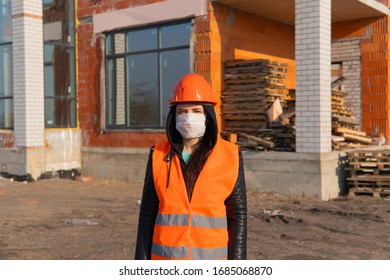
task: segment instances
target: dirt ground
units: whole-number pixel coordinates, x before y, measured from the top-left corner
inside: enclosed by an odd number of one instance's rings
[[[118,260],[133,259],[140,202],[142,190],[142,182],[133,182],[98,180],[87,182],[59,179],[45,180],[29,183],[14,182],[0,178],[0,259],[5,260],[13,259],[32,260],[82,259],[97,260]],[[295,199],[278,194],[253,191],[248,185],[248,259],[295,259],[352,259],[390,259],[390,198],[376,198],[368,196],[358,196],[354,198],[342,198],[328,202],[324,202],[305,198]]]

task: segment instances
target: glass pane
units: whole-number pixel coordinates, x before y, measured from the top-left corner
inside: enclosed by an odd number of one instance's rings
[[[49,5],[53,3],[53,0],[43,0],[43,5]]]
[[[162,48],[164,48],[189,45],[190,41],[191,31],[191,23],[183,23],[181,24],[173,25],[161,27],[160,30],[160,35],[161,39],[160,46]]]
[[[115,60],[109,60],[107,66],[108,100],[107,104],[108,110],[108,124],[111,125],[122,125],[122,126],[126,124],[126,105],[125,82],[125,62],[124,58],[119,58]]]
[[[162,52],[160,57],[161,77],[162,103],[162,120],[161,126],[165,125],[166,120],[169,110],[168,100],[171,98],[172,92],[177,83],[181,77],[189,73],[190,69],[189,49],[180,49],[182,50],[177,50]]]
[[[52,63],[54,58],[53,57],[54,45],[46,44],[44,44],[44,62],[47,63]]]
[[[114,35],[110,34],[106,36],[106,41],[105,39],[106,47],[106,54],[109,55],[114,54],[113,49],[113,36]]]
[[[0,97],[14,96],[13,95],[13,88],[12,57],[13,59],[12,52],[12,45],[2,45],[4,46],[0,46]]]
[[[107,99],[108,97],[107,103],[108,125],[115,125],[115,74],[114,69],[115,61],[113,60],[108,60],[107,65]]]
[[[124,58],[120,58],[116,60],[116,90],[115,119],[116,119],[115,124],[119,125],[123,125],[126,124],[126,108],[125,87],[125,65]]]
[[[157,42],[157,28],[148,28],[150,29],[145,29],[133,31],[127,33],[127,51],[133,52],[136,51],[142,51],[146,50],[155,49],[158,47]]]
[[[0,128],[12,128],[13,126],[13,100],[10,98],[6,99],[0,99]]]
[[[76,127],[76,118],[75,99],[63,99],[45,98],[45,123],[46,127]]]
[[[127,65],[128,77],[127,75],[128,84],[129,106],[130,110],[129,119],[129,124],[134,127],[157,127],[160,125],[159,116],[160,112],[159,108],[158,87],[158,76],[157,53],[150,53],[148,54],[142,54],[129,56]]]
[[[0,3],[0,43],[9,42],[13,41],[12,40],[12,21],[11,4],[11,0],[1,0]]]
[[[44,4],[43,16],[44,28],[43,27],[44,35],[44,42],[53,41],[66,44],[74,47],[75,41],[75,15],[74,0],[54,1],[46,1],[44,0],[43,4]]]
[[[54,78],[53,67],[50,65],[44,67],[44,92],[45,96],[50,97],[54,97]]]
[[[125,34],[123,33],[118,33],[114,35],[114,40],[115,40],[114,44],[115,48],[115,54],[123,54],[125,51]]]
[[[44,58],[45,56],[45,97],[52,96],[75,97],[75,72],[74,49],[62,46],[55,46],[46,44],[44,49],[45,53]]]

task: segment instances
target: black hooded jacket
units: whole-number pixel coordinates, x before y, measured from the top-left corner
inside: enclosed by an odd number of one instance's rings
[[[247,208],[246,189],[242,156],[239,152],[239,167],[238,176],[232,192],[229,197],[225,200],[229,239],[228,244],[228,259],[235,260],[246,260],[247,228]],[[144,186],[140,210],[136,248],[135,255],[135,260],[144,260],[151,259],[151,249],[155,220],[158,213],[159,205],[159,200],[154,185],[152,169],[152,158],[153,148],[151,148],[145,174]],[[182,170],[185,164],[181,156],[181,153],[183,149],[182,138],[180,134],[176,129],[175,114],[175,107],[174,105],[168,115],[166,128],[168,141],[170,142],[172,153],[176,154],[180,159]],[[215,146],[218,136],[218,130],[214,108],[210,105],[203,105],[205,111],[207,123],[205,133],[211,136],[213,146]],[[192,189],[187,189],[189,199],[191,199]]]

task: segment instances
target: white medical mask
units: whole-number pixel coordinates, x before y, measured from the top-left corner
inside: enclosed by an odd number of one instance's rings
[[[206,122],[206,118],[204,114],[194,113],[186,113],[184,114],[176,115],[176,128],[180,133],[184,139],[190,139],[202,137],[204,135],[206,127],[205,120]]]

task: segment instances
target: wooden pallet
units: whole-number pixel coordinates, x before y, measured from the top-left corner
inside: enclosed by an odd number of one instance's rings
[[[347,180],[349,186],[354,187],[386,187],[390,188],[390,175],[358,175],[356,176],[348,177]]]
[[[390,150],[387,150],[380,149],[376,150],[357,150],[349,152],[347,152],[347,155],[350,161],[362,161],[360,160],[369,161],[370,161],[390,162]]]
[[[377,188],[359,187],[357,188],[350,188],[349,191],[349,196],[353,197],[365,195],[372,196],[378,198],[386,197],[390,196],[390,189]]]

